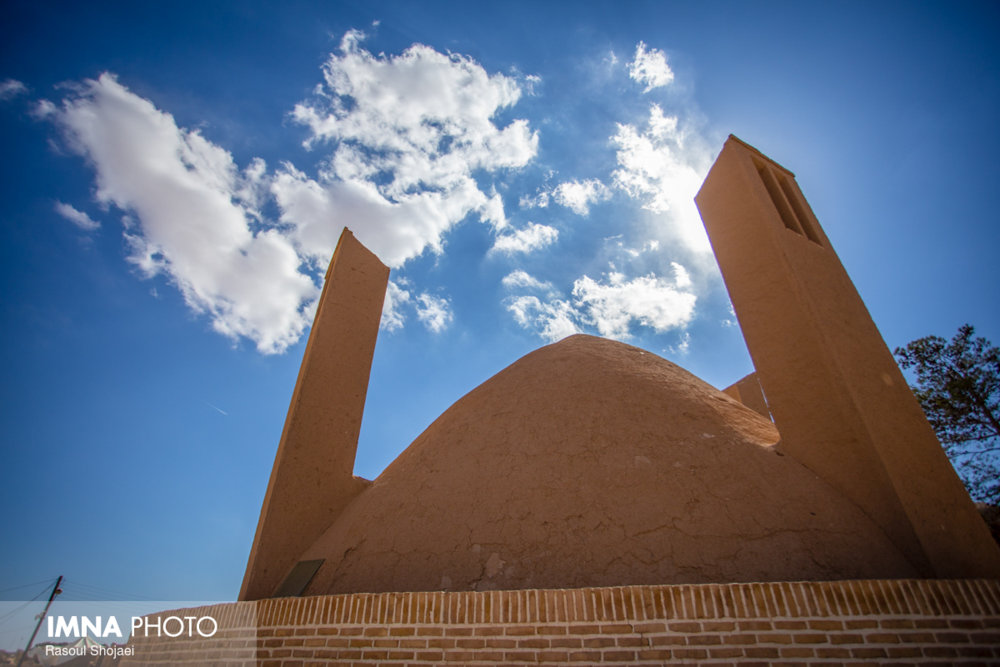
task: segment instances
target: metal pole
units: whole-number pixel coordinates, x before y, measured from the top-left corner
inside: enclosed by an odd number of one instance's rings
[[[45,608],[40,616],[35,628],[16,666],[21,667],[42,624],[53,601],[56,595],[62,592],[59,588],[64,575],[60,575],[53,589]]]

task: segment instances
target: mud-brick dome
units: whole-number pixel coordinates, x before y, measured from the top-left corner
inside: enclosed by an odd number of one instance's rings
[[[637,347],[579,334],[530,353],[464,396],[427,428],[341,515],[301,558],[325,560],[305,593],[510,589],[669,583],[814,580],[916,576],[915,570],[864,513],[810,471],[782,452],[772,423],[672,363]]]

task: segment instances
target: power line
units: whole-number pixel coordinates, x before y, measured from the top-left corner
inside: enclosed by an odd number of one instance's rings
[[[41,589],[31,600],[25,601],[16,608],[0,617],[0,624],[4,623],[12,616],[30,604],[39,600],[40,597],[44,594],[48,587]]]
[[[0,626],[4,623],[12,616],[32,603],[37,601],[41,594],[40,594],[31,600],[26,601],[14,609],[0,617]]]
[[[42,591],[48,590],[52,585],[56,578],[51,578],[49,579],[13,587],[8,589],[0,590],[0,595],[4,594],[8,592],[25,588],[36,586],[42,584],[46,584]]]
[[[64,579],[63,586],[64,591],[68,589],[71,591],[70,596],[75,597],[83,595],[90,596],[104,596],[87,598],[96,601],[152,601],[152,599],[142,596],[106,588],[99,586],[72,581],[66,582]],[[69,599],[64,595],[63,599]]]

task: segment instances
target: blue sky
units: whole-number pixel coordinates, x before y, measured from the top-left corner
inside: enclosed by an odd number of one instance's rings
[[[450,403],[528,351],[576,330],[614,337],[663,355],[721,388],[752,370],[691,199],[728,133],[738,135],[793,171],[891,348],[927,334],[949,336],[966,320],[991,340],[999,340],[995,154],[1000,151],[997,10],[995,3],[577,3],[322,2],[104,3],[102,10],[71,3],[6,2],[0,10],[0,127],[6,159],[0,167],[0,299],[3,377],[0,590],[65,575],[67,595],[114,591],[120,599],[233,599],[238,591],[324,268],[345,224],[392,268],[390,296],[376,352],[355,473],[372,478]]]

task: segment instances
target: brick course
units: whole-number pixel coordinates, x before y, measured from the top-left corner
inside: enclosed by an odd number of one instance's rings
[[[936,662],[981,664],[1000,663],[1000,582],[993,580],[868,580],[864,581],[642,586],[579,589],[361,594],[260,600],[161,613],[157,616],[214,616],[220,631],[210,639],[133,638],[136,655],[121,662],[128,665],[313,665],[336,662],[362,665],[501,664],[740,664]]]

